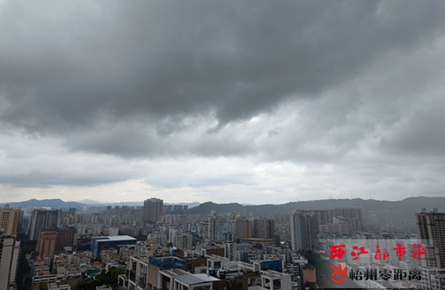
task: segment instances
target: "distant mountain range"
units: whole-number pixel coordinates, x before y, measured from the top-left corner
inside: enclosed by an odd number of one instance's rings
[[[76,201],[68,201],[66,202],[60,199],[47,199],[43,200],[31,199],[31,200],[19,202],[0,203],[0,208],[7,204],[12,207],[19,207],[23,208],[32,207],[48,207],[58,209],[78,208],[82,206],[106,206],[110,205],[114,207],[115,206],[120,206],[124,205],[131,206],[143,206],[143,201],[139,202],[129,202],[113,203],[109,203],[92,200],[87,199],[75,202]],[[198,202],[194,202],[190,203],[173,203],[176,205],[187,205],[192,208],[197,206],[201,204]]]
[[[85,204],[80,203],[76,202],[64,202],[63,200],[59,199],[46,199],[42,200],[32,199],[30,200],[21,202],[1,203],[0,206],[2,207],[7,204],[12,207],[19,207],[23,208],[30,207],[49,207],[57,209],[67,209],[71,207],[74,208],[78,208],[85,205]]]
[[[297,210],[324,209],[339,207],[346,207],[363,206],[366,211],[371,210],[396,210],[402,212],[404,218],[414,218],[414,214],[421,212],[421,208],[426,208],[426,211],[432,211],[435,207],[440,212],[445,212],[445,197],[412,197],[399,201],[364,200],[359,198],[353,199],[333,199],[306,201],[292,202],[276,205],[272,204],[258,205],[252,205],[244,206],[238,203],[222,204],[218,204],[211,202],[203,203],[196,207],[186,210],[173,212],[176,213],[181,213],[207,215],[213,210],[218,214],[231,212],[238,213],[244,208],[248,209],[253,217],[259,216],[266,217],[270,217],[275,213],[279,212],[284,213],[291,213]]]
[[[302,210],[315,209],[325,209],[339,207],[344,207],[363,206],[365,210],[377,210],[381,209],[392,210],[396,210],[402,212],[404,217],[409,218],[414,218],[414,214],[421,212],[422,207],[431,212],[436,207],[440,213],[445,211],[445,197],[411,197],[400,201],[391,201],[352,199],[332,199],[307,201],[291,202],[284,204],[246,205],[242,205],[238,203],[218,204],[211,202],[206,202],[201,204],[197,202],[191,203],[175,203],[179,205],[190,205],[188,210],[175,211],[174,213],[192,214],[207,215],[214,210],[218,213],[230,213],[228,212],[240,213],[241,209],[245,208],[249,210],[252,217],[260,216],[269,217],[278,212],[285,213],[283,212],[291,213],[298,209]],[[59,199],[52,199],[40,200],[32,199],[30,200],[21,202],[1,203],[1,207],[7,204],[13,207],[49,207],[59,209],[78,208],[82,206],[105,206],[110,205],[114,206],[118,205],[137,206],[142,206],[143,202],[103,203],[92,200],[84,200],[77,202],[66,202]]]

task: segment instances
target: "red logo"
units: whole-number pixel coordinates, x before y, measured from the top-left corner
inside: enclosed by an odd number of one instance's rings
[[[337,274],[339,274],[343,277],[339,280],[337,280],[333,278],[331,280],[335,283],[340,283],[344,281],[346,272],[347,271],[347,267],[346,266],[343,270],[341,264],[339,264],[339,268],[338,269],[331,265],[330,266],[334,271],[331,275],[331,277],[333,277]]]

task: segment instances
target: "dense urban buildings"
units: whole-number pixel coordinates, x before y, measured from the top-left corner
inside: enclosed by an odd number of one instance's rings
[[[365,249],[372,251],[375,247],[373,240],[379,240],[380,246],[391,249],[390,239],[401,238],[408,252],[414,243],[418,243],[416,233],[408,236],[379,231],[375,233],[363,231],[366,226],[364,208],[346,207],[321,210],[296,210],[293,214],[281,213],[269,213],[268,217],[258,216],[261,212],[249,212],[250,217],[240,216],[232,211],[218,213],[214,210],[208,215],[173,213],[173,208],[163,206],[163,212],[155,222],[145,222],[146,206],[117,206],[113,207],[103,207],[97,212],[90,212],[91,208],[74,212],[60,210],[63,226],[58,227],[54,223],[39,231],[36,250],[29,259],[32,266],[31,275],[35,285],[42,285],[45,277],[71,283],[84,273],[99,273],[112,267],[120,267],[127,270],[126,265],[133,270],[128,271],[119,278],[125,289],[132,289],[132,285],[137,284],[131,271],[139,271],[128,261],[139,261],[143,271],[148,267],[162,276],[160,280],[140,280],[139,285],[160,285],[169,289],[168,278],[175,283],[181,284],[179,278],[170,275],[167,269],[162,269],[175,260],[182,264],[185,258],[188,264],[183,268],[179,267],[181,274],[200,282],[196,285],[213,285],[214,289],[224,289],[228,277],[240,277],[235,267],[244,267],[240,274],[252,279],[239,280],[242,285],[254,287],[264,284],[266,288],[271,285],[260,280],[281,276],[258,272],[258,265],[281,274],[285,273],[291,276],[292,289],[302,290],[306,284],[316,283],[316,270],[304,257],[307,251],[317,252],[325,259],[330,259],[326,246],[340,238],[347,239],[363,239],[369,242]],[[405,257],[399,262],[405,267],[412,269],[420,269],[429,276],[422,283],[437,284],[441,276],[436,248],[441,246],[436,242],[425,246],[432,268],[424,268],[426,259],[419,260]],[[434,231],[440,238],[442,214],[423,213],[417,215],[420,238],[422,230],[432,236]],[[86,256],[102,260],[93,263],[86,257],[77,255],[76,241],[81,241],[80,248],[87,248],[92,251]],[[345,258],[343,262],[349,264],[354,263],[371,264],[373,253],[366,257],[362,256],[357,262],[350,257]],[[209,284],[195,276],[196,269],[207,276],[218,279]],[[387,259],[394,265],[398,263],[398,258],[394,255]],[[374,283],[359,285],[365,287],[381,287]],[[149,207],[160,200],[144,203]],[[347,252],[352,251],[352,246],[348,245]],[[29,215],[37,210],[27,210]],[[243,207],[245,213],[251,207]],[[223,275],[216,270],[227,271]],[[142,271],[139,279],[145,279]],[[52,210],[42,209],[45,214]],[[257,282],[252,282],[254,276]],[[361,225],[362,231],[357,230]]]
[[[354,232],[360,232],[363,230],[364,212],[363,207],[347,207],[343,208],[335,208],[327,210],[327,214],[329,215],[329,219],[330,223],[336,223],[334,224],[343,223],[350,223]],[[319,224],[326,224],[326,219],[320,211],[316,211],[317,216],[319,219]]]
[[[59,227],[54,222],[38,232],[36,251],[27,257],[32,265],[31,276],[35,285],[41,285],[47,278],[72,283],[84,273],[99,273],[112,267],[134,267],[128,264],[130,260],[139,259],[141,267],[150,267],[150,260],[161,267],[156,271],[179,285],[181,281],[162,268],[170,258],[156,259],[160,256],[186,259],[191,268],[185,267],[182,274],[194,279],[201,276],[193,276],[196,269],[216,279],[211,283],[215,289],[224,289],[228,275],[240,276],[231,270],[236,264],[250,270],[240,273],[252,279],[244,280],[243,285],[255,287],[268,275],[254,271],[258,265],[274,267],[270,270],[290,274],[293,289],[304,289],[303,285],[316,283],[316,269],[303,257],[309,250],[325,259],[330,259],[326,247],[340,238],[366,240],[366,249],[372,253],[355,261],[349,256],[342,261],[349,265],[371,264],[377,239],[381,247],[391,249],[391,239],[401,238],[407,253],[424,233],[430,237],[435,236],[440,238],[442,214],[432,213],[412,214],[412,224],[417,219],[419,236],[405,229],[399,231],[400,235],[380,230],[366,231],[370,226],[375,227],[376,214],[390,216],[390,211],[366,211],[361,207],[336,207],[329,209],[306,210],[296,209],[293,214],[274,212],[257,212],[250,206],[238,207],[238,212],[248,213],[249,217],[237,215],[232,207],[225,212],[213,210],[206,216],[207,210],[199,214],[188,214],[183,206],[163,205],[160,213],[160,199],[149,199],[141,206],[83,207],[75,211],[67,208],[60,210],[24,208],[30,218],[29,229],[35,224],[34,217],[43,223],[49,218],[61,221]],[[420,260],[410,258],[407,254],[400,262],[402,266],[411,269],[419,269],[429,277],[421,282],[436,286],[442,274],[440,267],[440,245],[436,240],[425,246],[427,255]],[[131,271],[119,278],[125,289],[131,289],[133,275]],[[90,259],[76,255],[78,247],[93,250],[87,256],[101,261],[92,263]],[[159,281],[169,290],[167,279],[140,281],[139,286],[147,282],[157,286]],[[399,263],[397,256],[393,255],[386,259],[395,265]],[[376,284],[367,282],[359,287],[381,287]],[[159,216],[146,221],[150,212]],[[217,274],[218,268],[228,272]],[[352,246],[348,245],[346,251],[351,252]],[[266,290],[270,285],[265,281]],[[253,276],[259,283],[253,282]]]

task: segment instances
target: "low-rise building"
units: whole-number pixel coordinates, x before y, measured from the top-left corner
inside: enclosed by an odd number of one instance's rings
[[[135,238],[128,236],[113,236],[109,237],[103,236],[95,236],[97,237],[92,237],[91,242],[91,249],[94,255],[94,256],[98,256],[103,248],[117,248],[127,245],[136,244],[137,240]]]

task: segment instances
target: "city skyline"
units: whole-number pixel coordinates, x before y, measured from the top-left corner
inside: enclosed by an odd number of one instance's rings
[[[445,66],[445,20],[443,14],[445,3],[404,1],[378,2],[322,2],[300,1],[277,5],[267,2],[196,2],[172,3],[166,2],[126,3],[111,1],[105,4],[93,1],[83,3],[0,1],[0,175],[0,203],[39,199],[83,200],[88,199],[110,202],[139,201],[157,197],[169,203],[194,202],[280,204],[292,201],[357,198],[383,200],[400,200],[412,196],[444,196],[445,146],[444,84]]]

